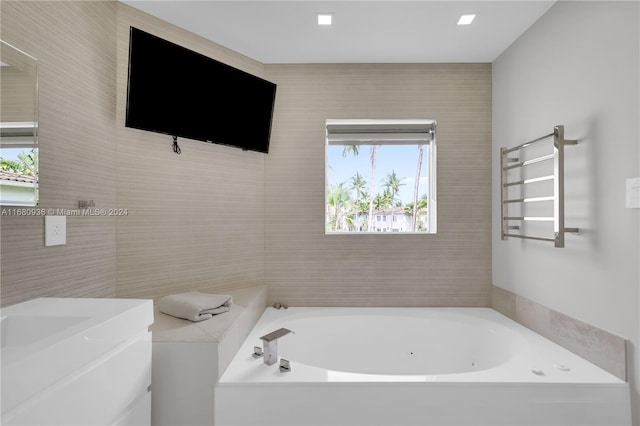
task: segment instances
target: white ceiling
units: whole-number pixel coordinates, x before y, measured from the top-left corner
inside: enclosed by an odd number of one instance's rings
[[[428,1],[424,0],[404,1],[272,1],[268,0],[252,1],[120,0],[127,4],[264,63],[393,63],[492,62],[553,5],[556,1],[481,1]],[[316,22],[317,12],[332,12],[334,24],[330,27],[319,27]],[[460,14],[477,14],[474,22],[467,26],[457,26]]]

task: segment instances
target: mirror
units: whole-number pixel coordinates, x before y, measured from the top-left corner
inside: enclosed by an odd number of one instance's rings
[[[37,59],[0,39],[0,182],[0,204],[16,206],[36,206],[38,202],[38,98]]]

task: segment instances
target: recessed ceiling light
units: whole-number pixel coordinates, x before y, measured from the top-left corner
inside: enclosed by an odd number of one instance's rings
[[[466,15],[461,15],[461,16],[457,24],[458,25],[467,25],[471,24],[474,19],[476,15],[474,14],[470,14]]]
[[[317,16],[317,21],[318,25],[325,26],[331,26],[332,24],[332,14],[330,13],[318,13]]]

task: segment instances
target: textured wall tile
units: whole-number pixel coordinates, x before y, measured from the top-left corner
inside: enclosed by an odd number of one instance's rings
[[[117,200],[119,208],[127,208],[129,215],[117,219],[117,296],[156,298],[169,294],[192,290],[211,292],[224,292],[229,289],[255,286],[264,282],[264,154],[180,138],[181,156],[172,152],[170,136],[124,127],[126,108],[129,30],[133,26],[248,72],[262,76],[263,64],[118,2],[117,43],[117,117],[116,124],[118,149]]]
[[[116,164],[115,121],[116,55],[115,42],[116,2],[91,2],[61,1],[53,2],[1,1],[0,5],[2,18],[1,38],[38,59],[39,111],[39,151],[40,209],[76,209],[80,200],[94,199],[98,208],[115,208],[116,196]],[[116,220],[112,217],[69,217],[67,221],[67,242],[66,246],[44,247],[43,217],[5,217],[0,220],[1,248],[1,304],[5,306],[41,296],[76,297],[113,297],[116,293],[115,263],[116,259]]]
[[[265,76],[278,84],[272,139],[272,151],[265,161],[265,271],[269,292],[269,303],[278,302],[301,306],[489,306],[491,271],[491,64],[306,64],[301,65],[265,65]],[[324,235],[325,160],[325,120],[338,118],[424,118],[438,120],[438,234],[432,235]]]
[[[492,285],[492,308],[508,316],[505,312],[509,312],[510,304],[515,300],[515,320],[525,326],[589,361],[623,380],[627,379],[627,340],[601,329],[553,310],[547,307]]]
[[[1,304],[7,305],[41,296],[141,297],[156,298],[171,293],[194,289],[220,290],[253,286],[264,282],[264,155],[193,141],[181,141],[182,156],[171,153],[169,137],[124,127],[127,79],[129,26],[133,25],[259,76],[263,74],[263,64],[115,1],[64,1],[48,2],[1,1],[2,38],[38,58],[40,98],[39,136],[40,148],[40,207],[76,209],[78,200],[93,199],[99,208],[119,207],[128,211],[125,217],[68,218],[67,246],[43,247],[43,218],[19,217],[1,218],[2,253]]]
[[[512,293],[501,288],[496,286],[491,286],[491,307],[502,314],[516,321],[516,296]]]
[[[549,338],[549,325],[550,317],[549,308],[546,307],[530,300],[516,295],[516,321],[535,331],[539,334],[545,337]]]
[[[617,376],[622,380],[626,380],[626,340],[620,337],[586,323],[552,310],[550,314],[550,331],[552,340],[574,352],[593,363]]]

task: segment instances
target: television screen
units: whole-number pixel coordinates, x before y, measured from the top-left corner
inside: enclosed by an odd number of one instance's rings
[[[135,28],[131,27],[130,34],[129,67],[126,116],[125,126],[186,138],[238,147],[242,149],[268,153],[276,88],[275,84]]]

